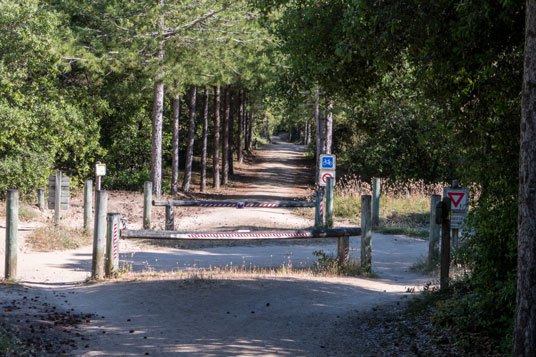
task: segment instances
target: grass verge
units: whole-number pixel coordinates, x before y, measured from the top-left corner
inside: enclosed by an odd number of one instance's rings
[[[92,236],[87,231],[80,229],[73,229],[51,226],[46,226],[34,230],[28,237],[26,241],[29,246],[34,250],[41,251],[51,251],[71,249],[75,249],[91,243]]]

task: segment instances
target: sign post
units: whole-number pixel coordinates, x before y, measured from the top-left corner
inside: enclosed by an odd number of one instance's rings
[[[334,184],[336,177],[336,155],[320,155],[320,163],[321,165],[319,169],[319,180],[318,185],[326,187],[327,183],[327,177],[331,177]]]
[[[444,190],[443,197],[447,197],[450,198],[451,204],[450,210],[451,212],[450,227],[452,232],[452,243],[454,250],[457,250],[459,246],[458,237],[459,239],[459,230],[463,228],[464,221],[467,216],[468,210],[467,204],[468,198],[468,190],[460,186],[458,180],[454,180],[451,187],[446,187]]]
[[[101,178],[106,175],[106,164],[100,163],[102,162],[97,162],[95,166],[96,185],[96,189],[97,191],[101,190]]]

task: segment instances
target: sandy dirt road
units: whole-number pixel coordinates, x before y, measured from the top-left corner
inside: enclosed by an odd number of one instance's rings
[[[52,346],[69,355],[106,356],[145,355],[160,356],[180,354],[198,356],[301,356],[350,355],[359,349],[346,343],[349,339],[332,337],[334,325],[340,326],[341,319],[367,311],[377,306],[396,302],[410,290],[420,286],[431,278],[408,272],[409,267],[428,249],[425,242],[404,237],[373,234],[373,269],[379,277],[374,279],[348,278],[321,278],[302,275],[281,275],[215,274],[199,278],[176,279],[171,272],[213,267],[245,266],[250,267],[311,266],[314,262],[313,250],[335,253],[335,241],[296,242],[289,244],[266,243],[241,246],[188,247],[160,246],[143,242],[121,241],[121,262],[133,270],[126,280],[87,284],[91,263],[91,246],[69,251],[44,253],[22,249],[19,264],[21,286],[3,285],[0,289],[0,298],[10,303],[4,306],[4,317],[13,321],[45,320],[51,309],[76,318],[74,323],[57,331],[59,344]],[[275,140],[275,144],[268,145],[258,152],[255,162],[236,166],[236,184],[222,192],[209,192],[200,198],[275,200],[305,199],[312,193],[308,185],[312,179],[303,159],[303,147]],[[200,230],[277,228],[305,228],[313,225],[311,220],[285,209],[252,209],[248,210],[224,209],[193,209],[178,213],[178,228]],[[138,205],[115,202],[116,208],[129,218],[129,228],[138,228],[141,224]],[[359,258],[359,237],[352,237],[350,255]],[[137,280],[136,272],[164,272]],[[155,212],[156,227],[162,225],[163,212]],[[19,307],[10,311],[9,306]]]

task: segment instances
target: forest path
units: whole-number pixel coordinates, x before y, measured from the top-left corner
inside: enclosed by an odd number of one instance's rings
[[[32,332],[43,320],[59,316],[86,316],[75,327],[59,324],[56,341],[69,336],[69,354],[89,356],[138,355],[164,356],[182,353],[189,356],[305,356],[346,355],[353,349],[345,341],[354,340],[352,336],[341,339],[333,335],[334,329],[341,331],[340,322],[379,306],[396,302],[409,291],[416,289],[430,278],[409,272],[409,268],[426,250],[426,242],[404,237],[373,234],[373,270],[380,276],[376,279],[345,277],[315,277],[310,274],[278,273],[209,273],[198,275],[195,271],[200,268],[239,266],[266,268],[279,268],[283,266],[311,266],[314,262],[313,251],[322,250],[329,254],[336,253],[335,240],[276,242],[236,246],[192,247],[188,249],[122,240],[120,250],[121,265],[134,271],[115,281],[86,284],[82,282],[89,276],[91,264],[91,246],[69,251],[45,253],[26,250],[19,255],[19,271],[23,287],[0,285],[0,299],[20,307],[16,310],[4,309],[3,320],[16,321],[18,328]],[[257,157],[251,165],[236,165],[236,183],[220,192],[210,192],[204,196],[208,199],[303,199],[312,192],[307,186],[312,176],[305,166],[303,147],[276,141],[257,152]],[[202,209],[193,207],[177,212],[178,228],[201,230],[216,229],[303,228],[313,225],[310,218],[295,215],[288,209]],[[135,197],[121,193],[112,193],[108,207],[129,216],[129,228],[141,227],[139,194]],[[64,225],[80,219],[80,202],[73,200],[72,214],[64,220]],[[360,237],[351,237],[350,257],[360,257]],[[154,208],[158,228],[163,225],[163,214]],[[190,271],[190,278],[181,278],[177,272]],[[35,329],[40,337],[44,332]]]

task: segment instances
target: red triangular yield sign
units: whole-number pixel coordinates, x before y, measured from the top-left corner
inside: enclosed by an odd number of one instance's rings
[[[448,196],[450,197],[456,209],[463,198],[465,194],[464,192],[447,192]]]

